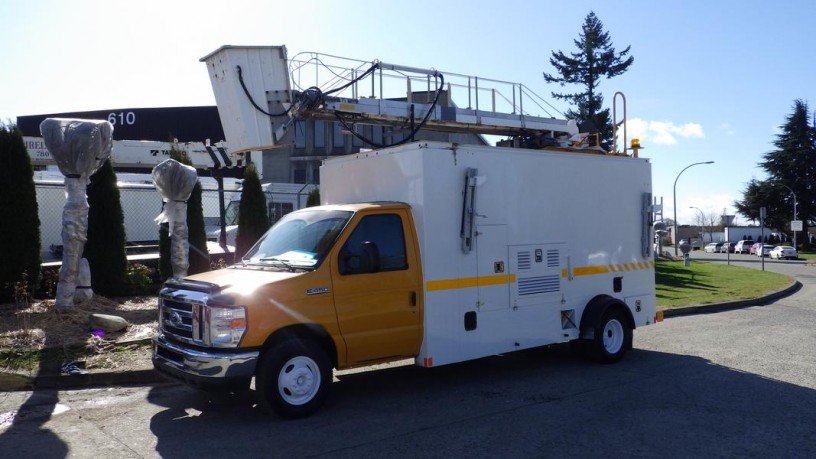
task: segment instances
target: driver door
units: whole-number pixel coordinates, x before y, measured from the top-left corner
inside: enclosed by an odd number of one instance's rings
[[[421,315],[418,304],[421,291],[421,276],[414,235],[407,209],[397,209],[379,213],[371,213],[355,219],[356,225],[347,238],[341,242],[339,251],[335,252],[332,269],[334,297],[339,327],[346,344],[348,365],[402,357],[414,357],[419,350],[421,332],[420,325]]]

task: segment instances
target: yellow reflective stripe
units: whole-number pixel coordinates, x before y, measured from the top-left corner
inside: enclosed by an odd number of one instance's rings
[[[475,287],[480,286],[500,285],[517,282],[515,274],[501,274],[498,275],[450,279],[429,281],[425,284],[428,291],[433,291]]]
[[[573,270],[573,276],[581,276],[611,273],[615,273],[627,271],[632,271],[649,269],[655,267],[655,261],[643,261],[641,262],[636,262],[620,264],[610,264],[606,266],[601,265],[582,267],[578,267]],[[562,269],[561,274],[562,277],[568,277],[569,273],[566,269]]]
[[[603,274],[609,272],[608,266],[603,265],[595,265],[597,266],[577,267],[573,270],[573,276],[581,276],[588,275]]]
[[[516,282],[516,274],[499,274],[489,276],[460,278],[426,281],[426,291],[435,291],[477,287],[482,286],[500,285],[514,283]],[[655,267],[655,262],[651,260],[619,264],[597,265],[573,268],[572,276],[585,276],[601,274],[650,269]],[[561,277],[567,278],[569,274],[567,269],[561,269]]]

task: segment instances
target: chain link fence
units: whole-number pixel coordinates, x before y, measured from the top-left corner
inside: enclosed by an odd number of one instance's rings
[[[159,225],[154,221],[162,210],[162,197],[152,184],[126,184],[119,187],[127,245],[131,247],[155,246],[159,241]],[[41,241],[44,259],[57,259],[61,257],[62,243],[62,213],[66,200],[64,184],[60,182],[35,182],[38,210],[41,232]],[[272,192],[266,191],[270,225],[287,213],[305,206],[308,193],[282,191]],[[210,241],[219,241],[221,211],[219,193],[217,189],[202,189],[202,207],[205,226]],[[223,191],[224,214],[226,226],[237,225],[237,212],[241,192],[233,189]],[[227,237],[227,244],[234,245],[234,229]]]

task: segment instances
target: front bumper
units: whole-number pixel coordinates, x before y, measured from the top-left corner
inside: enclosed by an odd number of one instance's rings
[[[181,346],[168,340],[161,334],[153,338],[153,365],[156,370],[168,377],[202,389],[233,389],[248,388],[255,371],[259,356],[259,351],[203,351]]]

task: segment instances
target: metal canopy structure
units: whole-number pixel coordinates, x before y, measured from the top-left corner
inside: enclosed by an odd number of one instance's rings
[[[289,60],[285,46],[223,46],[200,60],[207,65],[229,149],[232,153],[269,150],[287,143],[295,119],[310,119],[338,121],[350,132],[374,147],[383,147],[356,133],[355,125],[382,125],[402,127],[408,131],[403,142],[408,142],[419,129],[449,132],[508,136],[530,140],[535,147],[549,147],[606,153],[588,133],[580,133],[578,126],[523,84],[374,61],[364,61],[317,53],[300,53]]]

